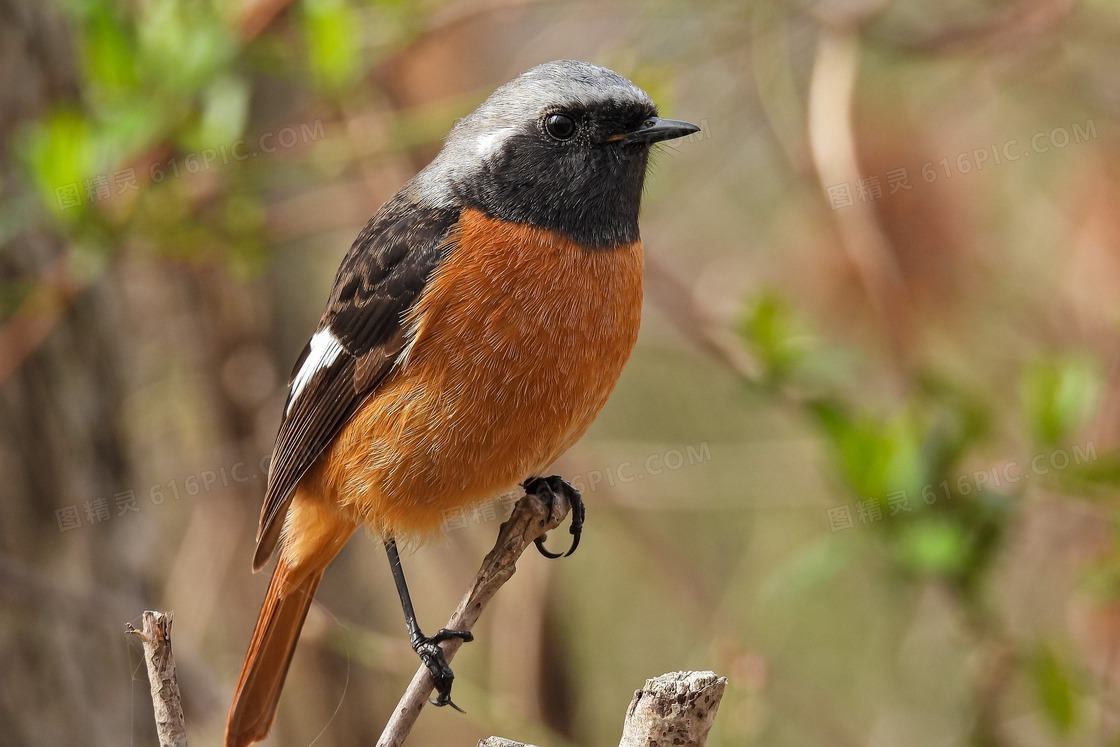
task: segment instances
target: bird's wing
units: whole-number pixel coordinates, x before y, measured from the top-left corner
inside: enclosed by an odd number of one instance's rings
[[[330,300],[318,328],[302,352],[293,370],[283,417],[272,456],[253,566],[258,570],[273,553],[296,484],[370,394],[374,392],[397,363],[408,340],[405,317],[422,292],[435,268],[450,250],[459,210],[423,208],[397,199],[387,204],[369,223],[355,241],[339,268]]]

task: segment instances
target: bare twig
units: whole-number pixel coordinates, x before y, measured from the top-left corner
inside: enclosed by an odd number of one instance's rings
[[[849,185],[861,177],[852,120],[853,97],[859,62],[859,42],[855,31],[822,27],[809,92],[808,120],[810,146],[822,191],[826,193],[836,186]],[[899,313],[902,275],[874,209],[869,202],[854,200],[846,209],[833,210],[841,244],[881,322],[885,322]]]
[[[571,510],[560,496],[551,514],[548,505],[535,495],[526,495],[517,502],[509,519],[501,526],[495,546],[485,558],[473,583],[446,625],[447,629],[470,630],[480,617],[483,610],[498,589],[513,576],[517,559],[534,540],[560,524]],[[378,747],[401,747],[433,690],[432,679],[426,667],[421,666],[403,694],[377,743]],[[462,642],[456,638],[441,643],[447,662],[451,661]]]
[[[531,745],[506,739],[502,737],[493,736],[480,740],[475,747],[536,747],[535,745]]]
[[[724,321],[711,318],[697,303],[692,290],[683,280],[680,272],[666,264],[654,255],[647,253],[645,260],[649,289],[648,294],[670,321],[685,337],[750,384],[758,384],[765,378],[761,364],[748,353]]]
[[[645,686],[636,692],[628,710],[619,747],[702,747],[705,743],[723,695],[727,680],[710,671],[700,672],[673,672],[646,681]]]
[[[142,629],[138,630],[130,624],[126,624],[126,633],[135,635],[142,641],[149,678],[159,743],[161,747],[186,747],[187,743],[184,718],[176,676],[175,665],[171,642],[172,615],[153,611],[145,611],[142,616]]]

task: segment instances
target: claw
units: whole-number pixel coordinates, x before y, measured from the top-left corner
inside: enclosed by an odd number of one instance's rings
[[[412,641],[413,648],[431,674],[437,697],[428,701],[433,705],[441,707],[447,705],[461,712],[465,712],[451,700],[450,694],[455,675],[446,660],[445,655],[439,643],[452,639],[458,639],[464,642],[473,641],[473,634],[469,631],[442,629],[432,636],[419,636]]]
[[[538,537],[534,542],[539,552],[546,557],[552,559],[570,556],[579,545],[586,514],[585,505],[578,490],[559,476],[529,478],[522,486],[526,493],[532,493],[548,503],[549,507],[549,519],[552,519],[558,495],[562,494],[567,500],[571,508],[571,521],[569,532],[573,537],[572,544],[565,553],[553,553],[544,547],[545,536]]]
[[[395,540],[390,538],[385,541],[385,548],[396,587],[400,598],[411,645],[433,678],[433,685],[438,695],[437,699],[428,701],[437,706],[449,705],[459,711],[464,712],[449,698],[454,675],[439,644],[444,641],[458,639],[465,643],[473,640],[473,633],[463,630],[441,629],[433,636],[425,636],[420,630],[407,586]]]
[[[438,707],[449,706],[461,713],[465,714],[466,711],[453,702],[449,697],[444,698],[442,694],[439,699],[433,699],[429,698],[428,702],[432,705]]]

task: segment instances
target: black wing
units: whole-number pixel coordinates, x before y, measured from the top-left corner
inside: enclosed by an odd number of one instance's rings
[[[316,332],[297,361],[289,385],[289,393],[273,453],[259,527],[254,569],[262,567],[274,550],[296,484],[360,406],[391,370],[406,343],[405,316],[421,293],[435,268],[448,252],[452,229],[459,217],[459,209],[437,209],[418,206],[398,195],[375,215],[355,241],[339,268],[328,305]]]

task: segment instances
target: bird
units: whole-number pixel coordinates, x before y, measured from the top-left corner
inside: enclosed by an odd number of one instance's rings
[[[641,318],[643,253],[637,218],[652,145],[700,131],[692,123],[662,118],[649,95],[622,75],[590,62],[560,60],[537,65],[497,89],[473,112],[455,123],[438,154],[373,215],[341,262],[323,315],[293,368],[268,473],[253,562],[255,572],[280,552],[235,690],[225,733],[226,747],[243,747],[265,739],[274,720],[281,691],[308,608],[326,568],[360,526],[382,539],[404,613],[410,644],[433,675],[436,705],[451,705],[452,672],[438,643],[449,638],[472,639],[468,631],[443,630],[426,637],[417,624],[396,543],[436,535],[449,511],[477,504],[519,486],[552,502],[562,493],[573,507],[571,553],[578,543],[585,513],[578,491],[547,468],[584,434],[606,402],[635,344]]]

